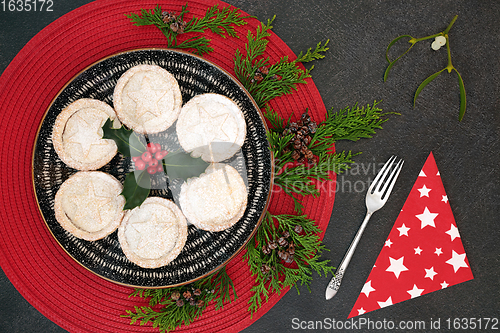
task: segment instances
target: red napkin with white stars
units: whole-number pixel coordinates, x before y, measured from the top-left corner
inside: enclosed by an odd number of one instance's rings
[[[467,258],[435,160],[431,152],[420,173],[372,269],[350,314],[349,318],[401,302],[473,279],[472,273]]]

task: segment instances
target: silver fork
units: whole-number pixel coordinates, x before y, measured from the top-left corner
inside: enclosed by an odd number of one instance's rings
[[[335,296],[339,288],[345,271],[351,259],[364,230],[372,214],[384,206],[392,190],[402,168],[404,161],[400,160],[395,164],[397,157],[393,155],[385,164],[375,178],[369,188],[366,196],[366,200],[367,213],[365,218],[334,276],[331,280],[327,287],[325,295],[326,299],[328,300]]]

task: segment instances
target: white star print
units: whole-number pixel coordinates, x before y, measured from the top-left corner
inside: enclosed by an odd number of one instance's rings
[[[358,311],[358,315],[362,315],[362,314],[366,313],[366,309],[365,311],[363,308],[362,306],[361,308],[356,311]]]
[[[419,174],[419,177],[426,177],[426,175],[423,171],[422,169]]]
[[[447,195],[443,195],[442,198],[441,202],[442,201],[446,203],[448,202],[448,198]]]
[[[436,248],[436,251],[434,253],[439,256],[439,255],[443,253],[442,250],[442,248]]]
[[[371,280],[364,284],[364,285],[361,291],[361,293],[363,293],[367,296],[365,297],[369,297],[369,295],[372,291],[376,291],[375,290],[371,285]]]
[[[422,248],[421,250],[419,246],[416,248],[414,248],[415,252],[416,255],[420,255],[422,251]]]
[[[452,252],[452,257],[447,261],[445,262],[453,266],[455,274],[459,268],[462,267],[467,267],[469,266],[465,263],[466,255],[465,253],[461,254],[456,253],[453,249]]]
[[[433,267],[429,268],[431,269],[424,269],[426,273],[425,277],[423,278],[431,278],[429,279],[433,280],[434,276],[438,274],[435,272]]]
[[[436,176],[440,176],[440,172],[438,171],[436,175]]]
[[[446,282],[446,281],[444,281],[440,284],[442,288],[442,289],[446,288],[450,285],[447,283]]]
[[[406,227],[404,223],[403,223],[401,227],[400,227],[396,229],[400,232],[399,236],[405,235],[408,236],[408,232],[411,228]]]
[[[457,228],[456,229],[455,225],[451,224],[450,230],[447,231],[446,234],[450,235],[452,241],[456,238],[460,238],[460,235]]]
[[[418,190],[420,193],[420,197],[424,197],[423,196],[429,197],[429,193],[432,189],[427,188],[424,183],[423,188],[418,189]]]
[[[421,295],[424,290],[425,289],[419,289],[415,283],[412,289],[407,291],[411,296],[411,298],[415,298],[416,297],[421,296]]]
[[[167,90],[156,90],[152,88],[149,77],[145,76],[142,81],[140,90],[136,91],[132,91],[128,93],[128,96],[137,104],[136,109],[136,117],[140,118],[147,112],[152,114],[156,116],[161,116],[161,111],[159,110],[158,103],[161,98],[166,94]]]
[[[399,278],[400,273],[409,269],[403,265],[404,257],[403,255],[402,257],[396,260],[390,257],[389,258],[390,262],[390,266],[385,271],[392,272],[395,274],[396,278]]]
[[[386,246],[390,248],[393,243],[389,238],[385,243],[384,247],[385,246]]]
[[[393,304],[392,302],[392,298],[390,296],[385,302],[379,301],[377,302],[381,309],[382,308],[389,306]]]
[[[436,213],[431,213],[426,206],[422,214],[415,215],[421,222],[421,229],[422,229],[426,226],[430,226],[435,227],[434,219],[440,214]]]

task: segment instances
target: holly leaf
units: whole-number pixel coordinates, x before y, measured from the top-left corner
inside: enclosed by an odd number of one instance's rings
[[[125,179],[122,192],[121,193],[125,198],[126,202],[123,209],[125,210],[132,209],[141,205],[149,195],[151,186],[151,181],[149,175],[145,170],[141,172],[133,172],[127,173]]]
[[[128,157],[141,155],[142,153],[146,151],[146,148],[137,135],[134,131],[126,128],[122,125],[119,129],[113,128],[113,121],[109,118],[102,127],[103,131],[103,139],[109,139],[114,140],[117,146],[119,152],[124,156]]]
[[[186,181],[189,178],[198,176],[205,171],[209,164],[200,158],[194,158],[189,154],[182,151],[177,151],[168,153],[163,160],[163,165],[166,173],[172,181],[173,179],[181,178]]]

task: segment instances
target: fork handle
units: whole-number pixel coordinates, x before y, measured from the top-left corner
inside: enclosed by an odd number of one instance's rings
[[[336,271],[334,276],[329,283],[326,290],[325,296],[327,300],[331,299],[337,292],[340,287],[341,281],[357,246],[367,224],[372,214],[371,212],[367,212],[362,224],[358,230],[345,255]]]

